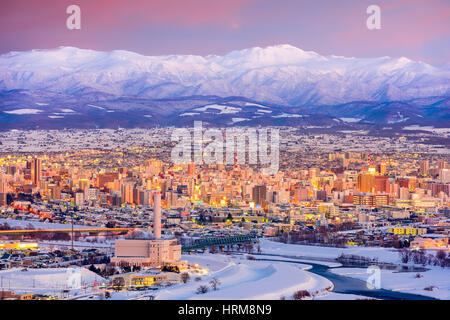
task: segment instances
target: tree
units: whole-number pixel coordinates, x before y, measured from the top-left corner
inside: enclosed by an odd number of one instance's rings
[[[181,279],[183,283],[187,283],[189,281],[190,277],[188,273],[182,273],[181,275]]]
[[[445,260],[446,256],[446,252],[442,250],[439,250],[436,254],[436,258],[440,260]]]
[[[408,249],[404,249],[400,251],[399,252],[401,259],[402,263],[406,263],[405,264],[409,262],[410,256],[410,251]]]
[[[113,280],[113,284],[114,288],[117,288],[118,289],[125,286],[125,281],[123,277],[118,277]]]
[[[293,295],[293,299],[296,300],[301,300],[307,297],[309,297],[312,295],[306,290],[300,290],[296,291]]]
[[[198,287],[196,293],[199,294],[204,294],[208,292],[209,291],[208,286],[204,285],[202,285]]]
[[[216,278],[213,278],[210,282],[211,285],[214,291],[216,291],[218,286],[221,284],[220,280]]]
[[[217,249],[215,245],[211,245],[209,248],[209,252],[213,254],[217,253]]]

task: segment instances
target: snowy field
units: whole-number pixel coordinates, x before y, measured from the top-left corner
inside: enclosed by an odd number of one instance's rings
[[[155,299],[226,299],[263,300],[278,300],[283,296],[288,300],[296,290],[307,290],[311,292],[320,292],[319,296],[328,294],[326,288],[332,287],[332,283],[326,279],[306,271],[311,266],[300,264],[293,264],[286,262],[272,262],[248,260],[245,255],[231,256],[220,254],[204,254],[200,256],[192,255],[184,255],[182,259],[209,269],[210,273],[199,281],[195,281],[195,276],[191,276],[191,280],[186,284],[181,284],[158,292]],[[211,289],[205,294],[197,294],[196,290],[201,285],[209,285],[209,281],[216,277],[220,282],[217,292]]]

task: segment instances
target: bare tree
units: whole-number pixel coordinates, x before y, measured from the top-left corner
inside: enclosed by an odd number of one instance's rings
[[[181,279],[183,283],[187,283],[189,281],[190,277],[188,273],[182,273],[181,275]]]
[[[209,291],[208,286],[204,285],[202,285],[198,287],[196,293],[199,294],[204,294],[208,292]]]
[[[216,278],[213,278],[210,282],[211,285],[214,291],[216,291],[218,286],[221,284],[220,280]]]

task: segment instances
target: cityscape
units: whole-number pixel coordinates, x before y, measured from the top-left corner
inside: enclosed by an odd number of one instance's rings
[[[356,299],[391,297],[448,299],[449,245],[450,216],[449,201],[450,172],[448,147],[410,141],[415,136],[384,138],[344,133],[328,134],[299,134],[296,128],[280,128],[280,170],[270,176],[256,165],[172,163],[170,155],[173,145],[170,128],[156,129],[89,130],[5,132],[1,133],[5,153],[1,153],[0,197],[1,270],[3,297],[23,299],[231,299]],[[386,287],[368,289],[365,282],[368,276],[365,269],[370,266],[380,267],[381,281]],[[335,286],[325,272],[363,280],[360,287]],[[298,281],[284,278],[289,271],[298,274]],[[318,271],[307,271],[310,262]],[[46,144],[51,133],[52,146]],[[405,289],[391,291],[399,286]]]
[[[272,305],[307,300],[450,300],[450,130],[449,5],[443,1],[415,1],[341,2],[287,1],[281,6],[273,0],[214,3],[202,0],[182,1],[121,1],[80,3],[43,1],[42,6],[18,7],[12,0],[0,4],[7,26],[0,22],[0,278],[0,300],[117,301],[145,301],[156,306],[162,300],[184,301],[176,307],[178,315],[206,317],[240,315],[272,316]],[[223,305],[223,309],[210,308],[206,300],[254,301],[248,304]],[[322,6],[334,8],[333,16],[322,10]]]

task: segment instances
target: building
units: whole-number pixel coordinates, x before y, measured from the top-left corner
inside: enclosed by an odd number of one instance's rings
[[[30,163],[31,175],[31,179],[33,184],[39,186],[41,180],[42,174],[42,160],[38,158],[33,158]]]
[[[15,294],[14,291],[7,291],[1,290],[0,293],[0,300],[32,300],[34,296],[34,294],[33,293],[21,294]]]
[[[375,194],[380,193],[385,193],[389,192],[389,184],[388,177],[384,176],[375,176],[374,179],[374,192]]]
[[[86,188],[85,191],[85,200],[88,201],[97,201],[99,197],[99,189],[95,188]]]
[[[390,198],[388,194],[377,194],[375,195],[371,193],[360,193],[362,194],[357,194],[353,195],[353,203],[356,205],[361,205],[375,208],[376,207],[386,206],[389,205]]]
[[[258,186],[253,187],[252,194],[252,199],[255,204],[258,204],[262,206],[264,201],[266,200],[266,196],[267,192],[266,187],[265,185],[256,185]]]
[[[427,229],[425,228],[421,228],[403,227],[392,227],[387,230],[388,233],[392,233],[398,235],[411,235],[413,236],[422,235],[427,233]]]
[[[180,263],[179,261],[181,257],[181,245],[178,246],[177,239],[161,239],[161,195],[159,191],[153,193],[154,209],[154,213],[153,217],[154,227],[154,239],[148,240],[134,239],[116,240],[115,245],[115,255],[111,260],[112,265],[131,265],[145,267],[161,267],[167,264],[176,265]]]
[[[426,176],[430,173],[429,172],[430,165],[428,160],[422,160],[424,161],[420,161],[420,166],[419,173],[424,176]]]
[[[140,272],[134,272],[118,274],[113,275],[109,278],[112,280],[113,285],[118,285],[123,286],[127,288],[135,288],[152,286],[157,285],[169,284],[173,284],[181,282],[181,277],[179,273],[170,272],[164,273],[157,270],[145,270]]]
[[[374,175],[370,174],[362,174],[358,176],[358,188],[362,194],[363,193],[373,192],[374,182]]]
[[[450,251],[449,241],[449,237],[443,238],[439,238],[435,239],[422,237],[416,237],[412,242],[411,240],[410,248],[413,249],[436,249],[441,250]]]
[[[115,247],[115,255],[111,260],[112,265],[130,265],[146,267],[160,267],[166,264],[176,264],[181,257],[181,245],[177,245],[177,239],[173,239],[167,240],[163,239],[147,240],[142,240],[138,239],[134,240],[127,239],[125,240],[116,240]]]

